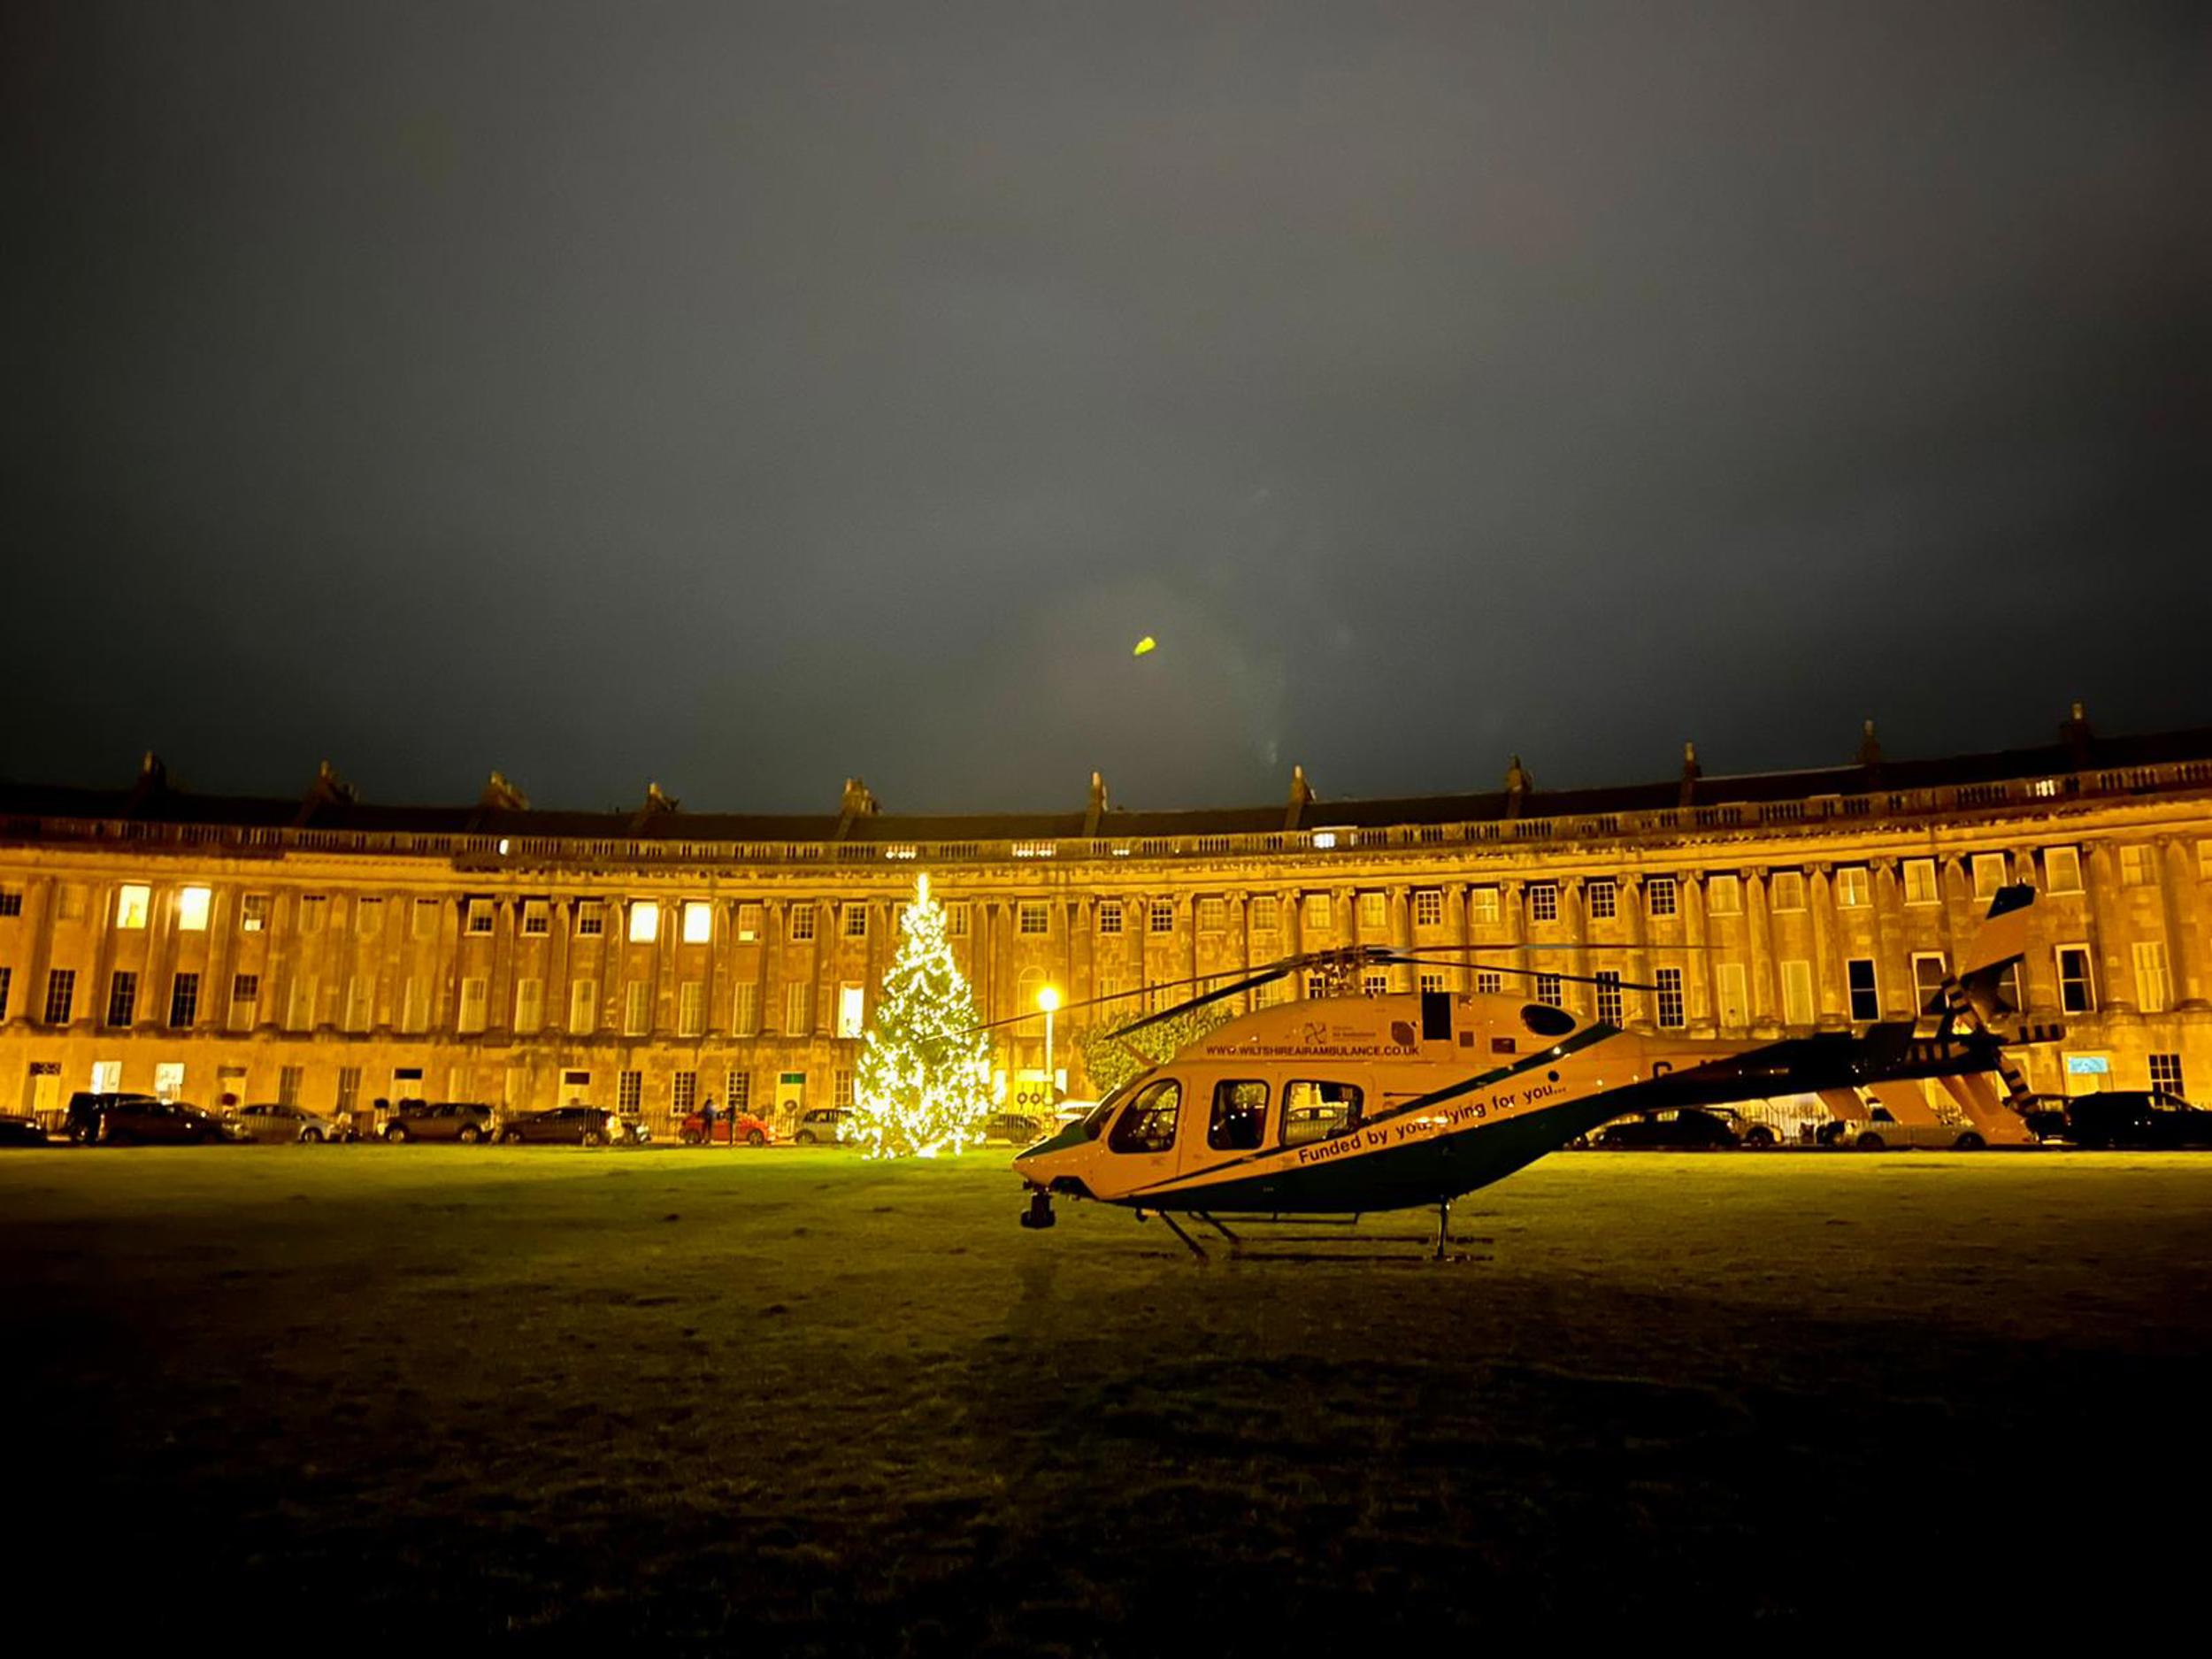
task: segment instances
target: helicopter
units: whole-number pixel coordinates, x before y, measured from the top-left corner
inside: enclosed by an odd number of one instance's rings
[[[2015,1103],[2026,1096],[2026,1082],[2002,1053],[2006,1046],[2057,1040],[2054,1025],[1998,1029],[2009,1009],[1998,985],[2025,949],[2032,887],[1999,889],[1962,966],[1918,1018],[1780,1040],[1740,1041],[1634,1031],[1510,994],[1440,992],[1331,995],[1268,1006],[1231,1018],[1112,1091],[1086,1115],[1020,1152],[1012,1162],[1030,1200],[1020,1223],[1032,1230],[1055,1225],[1055,1198],[1097,1201],[1158,1217],[1202,1261],[1207,1253],[1178,1216],[1241,1244],[1221,1217],[1339,1217],[1434,1206],[1438,1217],[1435,1259],[1445,1259],[1453,1200],[1498,1181],[1623,1114],[1810,1093],[1845,1094],[1872,1082],[2000,1073]],[[1374,967],[1498,954],[1482,948],[1367,945],[1303,953],[1263,965],[1118,1028],[1118,1038],[1302,972],[1343,988]],[[1071,1010],[1119,1000],[1110,995],[1069,1005]],[[1484,963],[1502,975],[1535,972]]]

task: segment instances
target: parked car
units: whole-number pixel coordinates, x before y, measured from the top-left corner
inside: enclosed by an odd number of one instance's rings
[[[34,1118],[15,1114],[0,1114],[0,1147],[45,1146],[48,1142],[47,1132]]]
[[[1978,1150],[1986,1147],[1985,1138],[1970,1125],[1946,1123],[1909,1123],[1899,1121],[1886,1107],[1870,1102],[1868,1119],[1863,1122],[1839,1120],[1822,1127],[1818,1135],[1819,1145],[1875,1151],[1893,1148]]]
[[[472,1144],[489,1141],[493,1131],[492,1108],[481,1102],[433,1102],[419,1100],[403,1100],[391,1106],[377,1133],[388,1142],[401,1143],[411,1141],[465,1142]]]
[[[2032,1094],[2022,1100],[2018,1110],[2025,1125],[2039,1142],[2065,1137],[2067,1130],[2067,1096],[2048,1094]]]
[[[1701,1109],[1685,1108],[1665,1111],[1647,1112],[1606,1125],[1594,1138],[1594,1145],[1604,1149],[1652,1148],[1695,1149],[1732,1148],[1739,1144],[1736,1131],[1718,1116]]]
[[[996,1114],[986,1120],[983,1130],[982,1141],[1025,1147],[1033,1144],[1044,1135],[1046,1120],[1025,1113],[1006,1112]]]
[[[165,1102],[155,1096],[124,1093],[96,1094],[83,1091],[73,1096],[65,1122],[69,1137],[81,1144],[211,1144],[238,1142],[246,1140],[244,1129],[213,1112],[187,1102]]]
[[[505,1144],[559,1143],[589,1146],[605,1145],[626,1137],[616,1114],[600,1108],[578,1103],[509,1116],[500,1131],[499,1139]]]
[[[847,1128],[849,1114],[847,1108],[815,1108],[804,1113],[793,1136],[794,1142],[800,1145],[843,1144],[847,1139]]]
[[[713,1144],[741,1144],[752,1147],[763,1147],[774,1138],[771,1125],[749,1113],[718,1111],[712,1127],[711,1141]],[[705,1145],[709,1141],[704,1120],[700,1112],[693,1112],[683,1120],[677,1137],[683,1145]]]
[[[319,1115],[292,1104],[279,1102],[250,1102],[236,1109],[233,1118],[248,1139],[259,1143],[315,1143],[347,1141],[355,1138],[350,1119]]]
[[[2091,1148],[2121,1147],[2149,1148],[2212,1146],[2212,1110],[2198,1108],[2177,1095],[2161,1090],[2108,1091],[2073,1097],[2067,1104],[2067,1136],[2076,1146]]]

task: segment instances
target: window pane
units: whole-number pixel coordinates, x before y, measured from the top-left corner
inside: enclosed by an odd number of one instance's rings
[[[1122,1112],[1109,1137],[1109,1149],[1118,1153],[1158,1153],[1171,1150],[1179,1116],[1180,1084],[1168,1078],[1148,1085]]]
[[[1224,1081],[1216,1085],[1209,1124],[1208,1144],[1212,1149],[1231,1151],[1256,1150],[1263,1145],[1268,1089],[1264,1081]]]
[[[188,887],[180,890],[179,896],[179,926],[181,931],[206,931],[212,891],[206,887]]]
[[[634,901],[630,907],[627,940],[634,943],[652,943],[657,937],[658,905],[656,901]]]
[[[1286,1148],[1328,1140],[1358,1127],[1361,1117],[1362,1091],[1356,1087],[1340,1082],[1294,1081],[1284,1087],[1281,1142]]]

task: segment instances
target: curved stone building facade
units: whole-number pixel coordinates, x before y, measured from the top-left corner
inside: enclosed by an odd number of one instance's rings
[[[1410,800],[1324,801],[1298,776],[1281,806],[1165,812],[1115,810],[1095,778],[1086,810],[1057,815],[899,817],[850,783],[836,815],[764,818],[689,812],[655,789],[631,815],[537,810],[498,775],[473,807],[385,807],[360,801],[326,769],[298,800],[204,796],[173,787],[152,757],[127,791],[0,785],[0,1107],[56,1113],[77,1088],[113,1087],[362,1110],[380,1097],[479,1098],[518,1109],[573,1099],[639,1110],[658,1126],[708,1096],[776,1114],[847,1098],[866,1018],[918,872],[929,872],[987,1019],[1029,1011],[1048,983],[1067,1002],[1163,986],[1329,945],[1483,946],[1469,965],[1392,969],[1375,987],[1480,989],[1511,984],[1625,1025],[1740,1036],[1841,1029],[1909,1014],[1962,949],[1995,886],[2022,880],[2038,887],[2037,941],[2017,985],[2028,1016],[2064,1025],[2065,1039],[2024,1052],[2031,1087],[2051,1093],[2157,1084],[2212,1095],[2212,731],[2100,738],[2076,712],[2052,745],[1931,760],[1886,760],[1869,735],[1847,766],[1708,778],[1686,752],[1679,777],[1624,787],[1547,793],[1515,759],[1503,791]],[[1035,1096],[1043,1057],[1041,1019],[1001,1036],[1011,1094]],[[1061,1016],[1055,1063],[1079,1095],[1080,1010]],[[1658,987],[1641,990],[1540,978],[1548,971]],[[1303,996],[1325,988],[1293,978],[1255,995]]]

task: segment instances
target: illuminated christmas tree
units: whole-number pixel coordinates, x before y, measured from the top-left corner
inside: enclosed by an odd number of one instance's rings
[[[995,1099],[989,1041],[981,1031],[971,989],[954,960],[943,910],[931,896],[926,875],[918,879],[915,902],[903,911],[898,955],[888,970],[856,1070],[851,1128],[872,1157],[932,1156],[978,1142]]]

